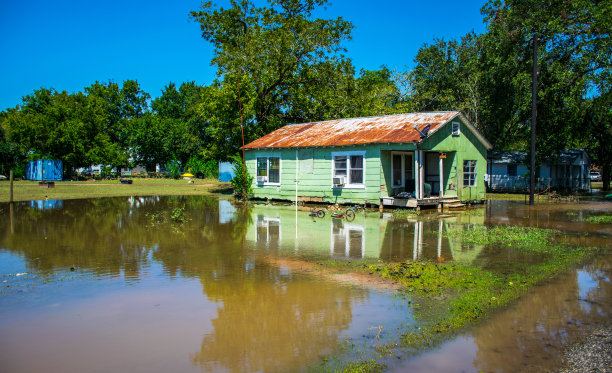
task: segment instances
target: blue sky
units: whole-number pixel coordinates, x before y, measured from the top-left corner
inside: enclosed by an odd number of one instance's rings
[[[210,66],[212,47],[201,38],[198,24],[189,21],[188,12],[199,8],[200,0],[123,0],[90,1],[86,0],[1,0],[0,8],[0,110],[19,105],[22,97],[41,87],[76,92],[96,81],[114,80],[119,83],[127,79],[137,79],[145,91],[156,97],[169,82],[195,81],[200,84],[209,84],[215,77],[215,68]],[[448,1],[332,0],[332,4],[316,14],[325,17],[341,16],[354,23],[353,39],[345,44],[349,56],[357,68],[376,69],[383,65],[399,69],[410,67],[417,51],[425,43],[430,43],[436,38],[453,39],[473,30],[478,33],[485,31],[480,10],[485,1]],[[227,1],[219,0],[217,4],[227,4]]]

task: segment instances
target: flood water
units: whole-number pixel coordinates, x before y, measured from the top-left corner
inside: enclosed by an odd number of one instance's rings
[[[354,221],[309,217],[308,211],[297,211],[291,206],[254,205],[246,208],[221,197],[139,197],[56,201],[35,201],[0,207],[0,370],[14,372],[105,371],[162,372],[172,371],[249,372],[307,371],[334,355],[344,359],[367,357],[378,344],[391,342],[408,326],[417,322],[408,299],[383,288],[315,274],[291,263],[316,263],[323,259],[439,260],[492,267],[509,259],[505,251],[449,239],[445,233],[484,224],[530,225],[564,230],[575,244],[610,248],[611,225],[582,222],[588,216],[611,213],[609,203],[544,205],[533,209],[515,202],[495,202],[465,214],[429,214],[413,219],[396,219],[376,212],[360,213]],[[592,327],[610,320],[612,257],[609,253],[534,290],[508,309],[494,314],[489,320],[431,351],[412,357],[404,357],[389,368],[396,371],[493,371],[497,372],[538,371],[557,368],[564,345],[583,339]]]

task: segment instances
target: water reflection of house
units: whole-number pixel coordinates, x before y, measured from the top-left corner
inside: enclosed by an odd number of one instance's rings
[[[483,246],[466,246],[457,238],[449,238],[447,232],[465,230],[484,223],[484,209],[479,213],[462,216],[458,215],[441,219],[421,220],[380,218],[378,213],[359,214],[354,221],[348,222],[343,219],[334,219],[327,216],[321,219],[310,217],[308,211],[296,211],[293,207],[271,206],[257,206],[253,208],[253,224],[247,229],[246,238],[259,250],[266,250],[282,255],[321,256],[336,258],[349,258],[353,259],[370,258],[377,258],[389,261],[416,260],[436,260],[443,261],[452,260],[468,264],[472,262],[482,250]]]

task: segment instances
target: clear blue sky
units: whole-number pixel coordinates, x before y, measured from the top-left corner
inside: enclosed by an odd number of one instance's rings
[[[200,84],[209,84],[215,77],[215,68],[211,66],[212,48],[200,36],[199,25],[188,20],[188,11],[199,8],[200,0],[122,0],[89,1],[85,0],[0,0],[0,110],[19,105],[22,97],[41,87],[76,92],[96,81],[113,80],[120,83],[127,79],[136,79],[153,98],[159,96],[163,87],[171,82],[195,81]],[[331,6],[316,13],[327,18],[341,16],[354,23],[353,39],[346,43],[348,54],[357,69],[378,69],[381,65],[401,69],[410,66],[417,51],[425,43],[431,43],[434,38],[454,39],[472,30],[478,33],[485,31],[480,10],[485,1],[450,1],[332,0]],[[225,0],[218,0],[217,4],[227,4]]]

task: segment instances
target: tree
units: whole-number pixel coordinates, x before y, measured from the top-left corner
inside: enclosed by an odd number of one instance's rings
[[[22,157],[20,153],[16,144],[8,141],[5,131],[2,124],[8,114],[5,111],[0,114],[0,174],[6,175],[9,170],[13,169],[17,166],[19,162]]]
[[[200,11],[191,11],[191,18],[200,23],[203,38],[215,47],[215,56],[212,61],[218,68],[219,77],[227,77],[235,83],[243,83],[242,76],[247,78],[241,89],[245,92],[252,92],[252,112],[244,112],[253,118],[246,119],[252,125],[248,132],[256,138],[290,122],[287,115],[293,103],[294,91],[299,87],[307,90],[320,82],[308,73],[313,67],[328,63],[337,64],[343,61],[341,42],[350,38],[352,24],[340,18],[334,19],[313,19],[312,13],[316,8],[326,4],[328,0],[268,0],[269,6],[257,8],[249,0],[231,0],[229,9],[217,8],[210,2],[203,3]],[[229,88],[225,87],[223,92],[228,92]]]
[[[494,143],[498,146],[522,142],[516,137],[525,138],[530,126],[531,43],[534,36],[539,38],[538,59],[538,123],[537,132],[538,156],[542,157],[554,154],[569,146],[582,136],[585,102],[589,96],[595,98],[605,93],[595,83],[603,75],[609,74],[612,55],[612,41],[610,34],[612,23],[612,7],[596,0],[568,1],[520,0],[510,0],[503,2],[495,0],[486,4],[482,10],[487,26],[487,32],[481,39],[483,56],[482,65],[484,72],[484,89],[488,97],[483,106],[484,115],[492,132],[502,134]]]
[[[442,39],[436,39],[432,45],[425,44],[418,52],[414,60],[415,66],[409,74],[399,76],[398,85],[402,86],[409,94],[398,104],[402,107],[407,107],[414,111],[447,111],[458,110],[464,113],[474,125],[486,134],[487,128],[481,124],[481,107],[484,94],[482,90],[481,77],[483,73],[479,67],[479,60],[481,56],[479,37],[473,33],[469,33],[458,40],[446,41]]]
[[[167,131],[163,124],[163,120],[159,116],[149,112],[140,117],[130,121],[130,145],[134,159],[135,164],[143,165],[148,170],[155,170],[157,164],[165,164],[172,159],[171,153],[169,152],[165,143]]]
[[[49,158],[62,160],[69,174],[73,167],[85,166],[98,159],[97,157],[105,153],[98,148],[109,144],[108,140],[99,136],[102,114],[99,107],[91,104],[86,96],[81,93],[71,94],[42,88],[29,95],[25,96],[22,101],[22,105],[8,111],[5,120],[5,126],[8,132],[9,141],[17,144],[18,150],[21,154],[27,154],[30,159]]]
[[[148,110],[148,102],[150,95],[142,90],[138,82],[134,80],[125,80],[121,87],[116,82],[101,83],[97,81],[90,86],[85,88],[85,92],[92,105],[98,107],[101,113],[103,122],[99,135],[105,142],[105,149],[104,156],[100,156],[100,163],[115,166],[128,166],[134,155],[130,150],[130,120],[139,120]]]
[[[163,131],[163,139],[164,153],[184,166],[189,158],[194,154],[203,154],[205,143],[209,142],[209,137],[206,131],[207,123],[201,111],[200,105],[203,103],[205,90],[203,86],[199,86],[193,82],[183,82],[177,91],[175,84],[171,82],[164,89],[161,96],[152,102],[152,108]]]

